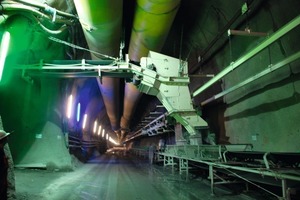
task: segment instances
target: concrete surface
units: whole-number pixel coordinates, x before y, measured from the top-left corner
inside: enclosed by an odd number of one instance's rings
[[[165,168],[160,165],[149,165],[147,159],[143,159],[111,153],[96,157],[85,164],[77,163],[75,172],[66,172],[31,169],[16,169],[16,186],[18,199],[25,200],[29,199],[34,200],[43,199],[48,200],[68,200],[87,199],[92,200],[96,199],[107,200],[154,200],[187,200],[200,199],[211,200],[216,199],[220,200],[251,199],[242,194],[232,194],[231,192],[219,189],[216,189],[216,195],[212,196],[210,193],[210,187],[204,179],[191,179],[186,181],[185,177],[180,176],[176,171],[173,175],[170,168]]]

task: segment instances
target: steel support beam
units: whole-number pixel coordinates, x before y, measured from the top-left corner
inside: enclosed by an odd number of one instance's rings
[[[264,41],[259,45],[237,60],[238,61],[233,62],[218,74],[217,75],[195,91],[193,92],[192,97],[194,97],[198,95],[215,83],[229,73],[235,69],[240,66],[254,56],[267,47],[274,42],[279,39],[290,31],[292,30],[300,24],[300,16],[298,16],[290,22],[284,26]]]
[[[280,68],[289,64],[300,58],[300,51],[296,53],[283,60],[278,63],[274,65],[270,65],[269,67],[257,74],[249,78],[230,88],[218,94],[217,94],[210,98],[202,102],[201,101],[201,106],[203,106],[213,101],[214,100],[218,99],[250,83]]]

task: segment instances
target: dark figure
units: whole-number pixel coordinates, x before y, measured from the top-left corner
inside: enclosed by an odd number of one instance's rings
[[[3,200],[15,200],[16,198],[15,189],[15,185],[14,166],[13,161],[9,146],[7,142],[7,136],[10,134],[1,129],[2,127],[1,118],[0,116],[0,199]]]
[[[8,164],[6,156],[4,150],[4,146],[6,142],[6,133],[2,132],[0,132],[0,199],[4,199],[3,200],[7,199],[7,178]]]

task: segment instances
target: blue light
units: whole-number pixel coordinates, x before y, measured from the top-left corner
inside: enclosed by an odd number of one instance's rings
[[[77,105],[77,117],[76,118],[78,123],[80,120],[80,109],[81,105],[79,102]]]

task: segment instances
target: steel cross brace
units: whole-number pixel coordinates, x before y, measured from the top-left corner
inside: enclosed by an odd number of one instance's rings
[[[123,74],[131,73],[133,78],[133,82],[142,93],[156,96],[167,110],[169,116],[173,117],[179,123],[183,125],[190,135],[194,135],[198,134],[198,129],[206,129],[208,125],[199,115],[193,106],[190,92],[188,87],[189,81],[187,63],[178,59],[154,52],[150,51],[148,57],[141,58],[141,66],[136,65],[125,61],[109,60],[111,61],[104,60],[94,61],[96,60],[88,61],[84,60],[80,61],[55,61],[54,63],[48,64],[41,61],[40,63],[33,65],[22,65],[16,66],[16,69],[27,70],[57,70],[63,70],[62,75],[67,70],[86,70],[93,73],[93,76],[104,76],[110,72],[114,72],[114,76],[122,77]]]

